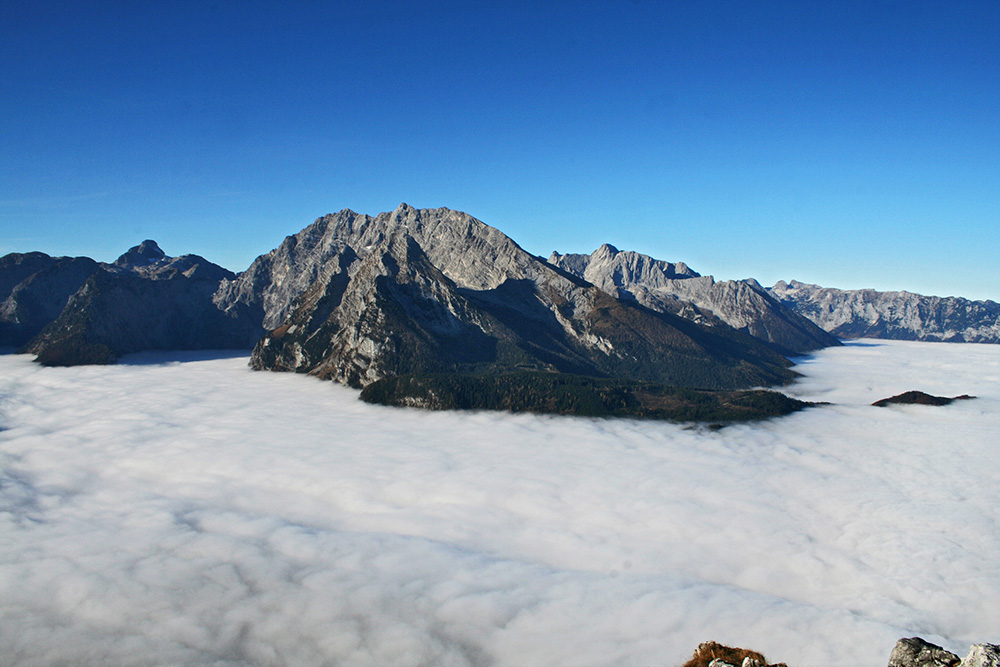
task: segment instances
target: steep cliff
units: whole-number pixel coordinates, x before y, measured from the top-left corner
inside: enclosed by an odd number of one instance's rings
[[[770,344],[785,354],[799,354],[840,343],[835,338],[807,319],[781,304],[754,280],[716,282],[712,276],[701,276],[682,263],[670,263],[631,251],[623,252],[605,243],[591,254],[551,254],[549,262],[592,283],[609,294],[634,300],[654,310],[676,314],[709,326],[722,322]]]
[[[793,377],[788,361],[751,337],[727,327],[706,327],[679,317],[616,298],[530,254],[500,232],[463,213],[446,209],[417,210],[404,204],[392,212],[370,217],[346,211],[322,218],[257,261],[245,274],[221,287],[216,303],[260,309],[272,329],[255,348],[251,364],[256,368],[306,372],[362,387],[383,377],[406,374],[532,370],[645,380],[684,386],[727,388],[780,383]]]

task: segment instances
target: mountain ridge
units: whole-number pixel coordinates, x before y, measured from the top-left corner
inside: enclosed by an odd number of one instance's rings
[[[250,323],[219,312],[211,301],[220,281],[236,275],[198,255],[167,256],[154,241],[147,240],[124,253],[113,263],[100,263],[88,258],[53,258],[41,253],[0,258],[0,287],[21,278],[6,294],[0,292],[0,344],[11,344],[23,352],[38,355],[37,360],[47,365],[74,365],[82,363],[111,363],[124,354],[155,349],[204,349],[251,346],[258,335]],[[26,264],[35,271],[24,278]],[[16,267],[12,272],[1,270],[7,264]]]
[[[717,281],[682,262],[670,262],[603,244],[589,254],[553,252],[547,260],[527,252],[502,232],[463,212],[445,208],[417,209],[405,204],[373,216],[346,209],[320,217],[236,274],[192,253],[171,258],[150,238],[129,249],[112,263],[27,252],[0,257],[0,343],[32,352],[44,363],[108,363],[125,353],[151,349],[251,348],[254,368],[303,372],[362,387],[387,377],[418,374],[542,372],[714,388],[780,384],[794,376],[787,358],[839,343],[838,337],[875,336],[927,340],[1000,342],[1000,304],[956,298],[924,297],[913,293],[833,290],[794,281],[764,288],[755,280]]]
[[[971,300],[960,297],[946,297],[928,296],[905,291],[845,290],[823,287],[793,280],[789,282],[780,281],[767,290],[776,298],[834,335],[846,338],[882,338],[944,342],[1000,343],[1000,303],[987,300]]]
[[[786,360],[750,337],[730,329],[711,331],[685,319],[619,300],[527,252],[501,232],[464,213],[447,209],[414,209],[403,203],[395,211],[372,217],[345,211],[319,219],[267,256],[259,258],[245,280],[264,273],[286,272],[301,252],[299,275],[317,276],[310,286],[300,281],[298,294],[284,293],[288,306],[275,299],[270,305],[279,313],[288,307],[288,319],[261,339],[250,360],[254,368],[303,371],[362,387],[387,375],[436,372],[497,372],[528,369],[610,377],[616,374],[646,380],[720,388],[785,382],[792,377]],[[235,294],[247,294],[235,283],[224,286]],[[478,340],[473,350],[463,343]]]
[[[702,276],[682,262],[671,263],[632,251],[622,251],[605,243],[591,254],[561,255],[554,251],[548,261],[596,285],[607,293],[634,300],[654,310],[673,313],[710,326],[717,326],[720,322],[747,333],[771,345],[783,355],[801,355],[817,349],[840,344],[838,340],[815,324],[774,299],[755,280],[731,281],[717,281],[711,276]]]

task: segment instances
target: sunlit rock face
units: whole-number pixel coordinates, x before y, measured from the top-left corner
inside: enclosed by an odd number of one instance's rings
[[[890,656],[888,667],[956,667],[960,662],[960,658],[955,654],[948,651],[937,645],[928,642],[918,637],[899,639]]]
[[[833,334],[843,338],[878,338],[908,340],[987,343],[1000,343],[1000,303],[989,301],[974,301],[958,297],[925,296],[904,291],[842,290],[793,281],[789,283],[781,281],[768,290],[772,296]]]
[[[503,233],[464,213],[443,208],[419,210],[402,203],[395,211],[382,213],[374,217],[345,210],[320,218],[297,234],[286,238],[278,248],[257,258],[236,280],[223,283],[216,300],[226,308],[243,305],[260,311],[264,328],[273,329],[281,325],[293,312],[295,300],[319,280],[325,280],[344,269],[344,265],[381,251],[385,241],[399,234],[413,239],[430,262],[458,287],[479,290],[494,289],[513,276],[521,276],[525,271],[539,275],[541,267],[531,268],[529,264],[540,264]]]
[[[968,655],[961,661],[961,667],[1000,667],[1000,645],[990,644],[977,644],[971,646]]]
[[[260,313],[270,332],[258,344],[251,359],[254,368],[305,372],[361,387],[386,376],[412,373],[550,371],[605,377],[626,377],[692,387],[731,388],[784,382],[793,376],[785,359],[750,336],[729,327],[707,327],[615,297],[529,253],[499,231],[466,214],[448,209],[415,209],[404,204],[393,211],[370,218],[347,210],[322,218],[257,261],[235,281],[224,282],[215,300],[223,309],[244,307]]]
[[[807,319],[788,308],[769,295],[755,280],[717,281],[711,276],[702,276],[682,262],[672,263],[660,260],[633,251],[621,251],[606,243],[590,254],[551,254],[549,262],[592,283],[606,292],[624,298],[634,299],[650,309],[676,314],[706,325],[724,323],[770,344],[785,353],[800,354],[820,348],[839,344],[838,340]]]

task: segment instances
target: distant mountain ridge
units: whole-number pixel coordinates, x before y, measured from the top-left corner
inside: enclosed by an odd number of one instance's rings
[[[992,301],[975,301],[958,297],[926,296],[903,291],[843,290],[802,283],[794,280],[789,283],[780,281],[768,290],[772,296],[836,336],[847,338],[880,338],[943,342],[1000,343],[1000,303]]]
[[[222,280],[235,278],[236,274],[196,254],[187,254],[177,257],[168,257],[154,240],[145,240],[137,246],[131,248],[107,268],[111,270],[122,269],[135,273],[143,277],[158,280],[170,279],[181,275],[188,278],[218,282]]]
[[[167,256],[154,241],[147,240],[123,254],[112,264],[99,263],[89,258],[53,258],[43,253],[11,254],[0,259],[0,345],[13,345],[36,355],[44,363],[64,365],[83,363],[110,363],[123,354],[154,349],[199,349],[249,347],[259,337],[260,327],[247,320],[239,320],[219,311],[211,300],[221,280],[236,277],[233,273],[197,255]]]
[[[717,324],[717,320],[771,344],[784,354],[803,354],[816,349],[839,344],[837,339],[812,322],[779,302],[754,280],[716,282],[712,276],[702,276],[681,262],[670,263],[631,251],[622,252],[607,243],[588,255],[551,253],[550,262],[594,284],[606,292],[622,298],[633,299],[645,306],[658,311],[674,313],[707,325]]]
[[[79,290],[90,276],[101,270],[101,265],[92,259],[84,257],[62,257],[54,258],[39,251],[22,254],[8,254],[0,259],[0,345],[19,347],[25,344],[59,316],[71,296]]]

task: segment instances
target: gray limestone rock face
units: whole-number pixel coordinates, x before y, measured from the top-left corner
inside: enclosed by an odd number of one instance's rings
[[[893,649],[888,662],[888,667],[954,667],[960,663],[960,657],[936,645],[930,643],[918,637],[900,639]]]
[[[590,255],[553,253],[549,259],[550,263],[590,282],[609,294],[634,300],[651,309],[675,314],[709,326],[723,323],[771,344],[784,353],[799,354],[820,348],[840,344],[838,340],[808,320],[775,300],[754,280],[716,282],[712,276],[701,276],[683,263],[671,263],[630,251],[623,252],[605,243]]]
[[[1000,343],[1000,303],[989,301],[974,301],[958,297],[926,296],[903,291],[842,290],[792,281],[788,283],[781,281],[768,290],[771,295],[832,334],[844,338],[874,338],[950,342]]]
[[[1000,646],[993,644],[978,644],[971,646],[968,655],[961,661],[961,667],[1000,667]]]
[[[274,250],[257,258],[246,271],[233,280],[223,282],[215,299],[222,309],[227,310],[243,306],[260,314],[265,329],[275,329],[291,314],[296,299],[318,280],[325,280],[341,255],[350,254],[362,260],[396,233],[403,233],[416,241],[431,263],[460,288],[491,290],[510,278],[528,273],[532,277],[550,279],[535,258],[498,230],[462,212],[448,209],[416,209],[402,203],[395,211],[382,213],[374,217],[345,210],[320,218],[297,234],[288,237]]]
[[[241,308],[257,311],[270,332],[257,345],[250,361],[255,368],[305,372],[361,387],[389,375],[438,372],[554,371],[603,377],[627,377],[690,387],[735,388],[786,381],[790,377],[787,360],[751,337],[728,327],[706,327],[611,296],[568,272],[527,253],[504,234],[466,214],[448,209],[417,209],[405,205],[371,218],[347,210],[323,218],[255,261],[247,272],[222,284],[214,299],[224,311]]]

